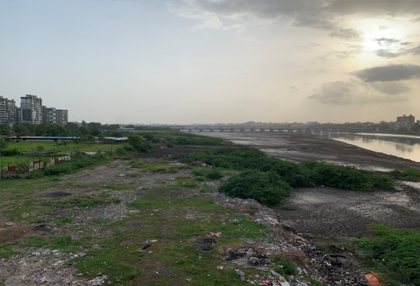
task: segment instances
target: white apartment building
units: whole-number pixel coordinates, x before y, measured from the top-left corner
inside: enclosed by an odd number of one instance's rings
[[[27,94],[25,97],[21,97],[21,105],[19,115],[19,121],[23,123],[39,124],[43,122],[42,105],[42,99],[34,95]]]
[[[10,100],[1,96],[0,97],[0,124],[14,124],[16,119],[16,115],[17,109],[14,100]]]

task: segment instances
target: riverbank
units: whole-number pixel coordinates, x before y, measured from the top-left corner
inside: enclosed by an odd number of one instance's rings
[[[316,241],[323,241],[333,239],[343,239],[366,236],[370,233],[369,225],[375,223],[391,225],[398,228],[407,228],[420,229],[418,218],[420,214],[420,190],[415,187],[399,182],[398,190],[392,191],[377,190],[372,192],[351,191],[324,187],[308,188],[295,188],[290,197],[283,205],[274,208],[282,223],[288,225],[307,238]],[[270,155],[280,159],[298,162],[313,160],[320,160],[332,163],[353,166],[364,169],[386,172],[395,169],[420,168],[420,163],[390,155],[374,152],[324,137],[299,133],[260,132],[210,132],[203,134],[201,135],[214,136],[236,144],[240,144],[260,149]]]
[[[201,132],[196,134],[216,137],[234,143],[257,148],[272,156],[282,159],[297,162],[319,160],[338,164],[349,165],[365,169],[381,171],[387,171],[395,169],[420,168],[420,163],[394,156],[375,152],[331,139],[310,134],[300,133],[272,132]]]

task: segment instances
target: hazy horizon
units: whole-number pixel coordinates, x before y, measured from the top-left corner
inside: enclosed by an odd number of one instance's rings
[[[394,121],[397,116],[412,114],[420,118],[419,78],[420,74],[420,0],[374,0],[358,1],[336,0],[179,0],[156,1],[136,0],[18,0],[12,1],[0,0],[0,96],[15,100],[20,106],[20,97],[31,94],[41,97],[46,106],[69,110],[69,121],[133,124],[205,124],[254,121],[259,122],[367,122]]]

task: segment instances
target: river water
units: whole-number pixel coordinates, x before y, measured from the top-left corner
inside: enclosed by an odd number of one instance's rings
[[[400,157],[418,162],[420,162],[420,136],[399,135],[389,134],[365,133],[359,133],[353,134],[349,133],[343,134],[331,133],[326,136],[332,139],[336,140],[370,150]]]

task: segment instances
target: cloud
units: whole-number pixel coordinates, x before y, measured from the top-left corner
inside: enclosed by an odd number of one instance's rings
[[[385,93],[391,95],[397,95],[402,93],[406,93],[412,90],[406,85],[402,83],[392,82],[374,82],[376,83],[371,83],[371,86],[375,89],[383,93]]]
[[[336,25],[330,21],[316,17],[305,15],[297,15],[293,23],[294,26],[299,27],[308,27],[325,30],[331,30],[335,29]]]
[[[409,52],[415,55],[420,55],[420,45],[416,47],[411,49],[410,50]]]
[[[169,10],[178,16],[201,21],[197,28],[207,28],[222,29],[226,26],[225,22],[240,24],[241,29],[248,25],[260,25],[283,21],[283,23],[290,23],[296,27],[307,27],[329,31],[331,32],[331,37],[337,37],[347,39],[357,39],[361,37],[356,30],[341,27],[335,20],[335,16],[323,9],[326,0],[303,0],[293,1],[287,0],[285,1],[273,0],[184,0],[182,5],[168,4]]]
[[[344,0],[335,0],[324,8],[327,11],[343,15],[354,14],[361,14],[379,16],[384,16],[389,15],[393,16],[400,15],[416,15],[420,13],[420,1],[414,0],[362,0],[358,1]]]
[[[386,38],[382,37],[383,38],[378,38],[374,40],[377,41],[380,46],[385,46],[383,45],[387,46],[391,45],[391,44],[400,42],[399,40],[390,38]]]
[[[315,93],[307,98],[323,104],[342,105],[360,105],[384,103],[406,101],[407,99],[402,96],[383,94],[376,92],[370,88],[370,86],[362,82],[356,81],[336,81],[323,84],[320,91]]]
[[[393,65],[377,67],[370,68],[358,71],[354,73],[354,75],[366,82],[385,82],[392,81],[407,80],[411,79],[420,78],[420,66],[416,65],[406,64],[401,64],[397,65]]]
[[[341,29],[337,29],[330,33],[331,38],[332,37],[335,37],[352,40],[356,40],[361,38],[359,32],[353,29],[345,29],[339,28]]]
[[[391,52],[385,49],[381,49],[376,51],[376,55],[380,57],[389,58],[395,58],[401,56],[405,54],[406,53],[402,52],[397,53]]]

